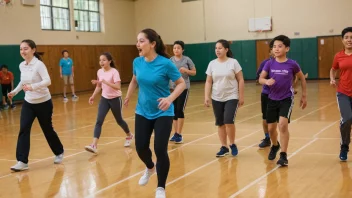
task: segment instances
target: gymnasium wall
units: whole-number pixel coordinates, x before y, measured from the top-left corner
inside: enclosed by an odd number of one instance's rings
[[[171,44],[174,40],[179,39],[189,43],[196,43],[213,42],[221,38],[229,40],[254,40],[272,38],[279,34],[285,34],[292,38],[307,38],[319,36],[334,35],[339,34],[343,28],[350,25],[350,19],[352,16],[349,5],[351,0],[341,0],[337,1],[325,0],[240,0],[204,0],[204,13],[203,10],[203,1],[195,1],[184,3],[179,0],[137,0],[135,3],[135,22],[136,30],[138,31],[146,27],[154,28],[159,32],[166,43]],[[266,33],[248,33],[248,19],[254,17],[265,17],[272,16],[273,31]],[[294,32],[299,32],[300,36],[294,36]]]
[[[82,91],[95,89],[90,82],[91,79],[96,78],[96,73],[99,68],[98,59],[101,52],[106,51],[110,51],[116,60],[121,76],[123,82],[128,82],[132,74],[132,61],[138,54],[135,47],[136,33],[134,25],[135,18],[133,1],[123,0],[100,0],[102,32],[98,33],[94,32],[76,32],[74,27],[73,18],[73,1],[70,1],[71,17],[71,31],[55,31],[41,30],[40,9],[40,0],[37,0],[37,6],[23,6],[20,0],[14,0],[12,6],[4,7],[0,6],[1,23],[0,50],[0,64],[7,64],[15,77],[15,87],[18,83],[20,78],[19,63],[23,61],[19,53],[19,43],[24,39],[29,38],[34,40],[38,46],[38,51],[44,52],[43,60],[47,67],[52,80],[52,84],[49,88],[52,94],[61,94],[63,86],[62,81],[59,76],[59,68],[58,63],[63,49],[68,49],[74,61],[76,70],[76,91]],[[20,92],[15,98],[15,100],[22,100],[24,96],[24,92]]]
[[[77,45],[126,45],[135,44],[136,37],[134,24],[135,18],[134,11],[134,4],[132,1],[120,0],[100,0],[101,16],[102,32],[76,32],[74,27],[73,2],[74,1],[70,0],[71,26],[71,31],[59,31],[41,30],[40,5],[40,0],[37,0],[36,6],[23,6],[20,0],[13,0],[13,5],[4,7],[0,5],[1,27],[0,45],[15,45],[20,43],[23,39],[28,38],[34,40],[37,44],[52,45],[64,44]]]
[[[206,79],[205,72],[209,62],[215,58],[214,47],[216,40],[221,38],[233,41],[231,47],[235,57],[242,66],[245,80],[255,80],[256,70],[261,62],[268,57],[268,41],[277,35],[284,34],[291,38],[291,49],[288,56],[298,62],[304,73],[309,73],[309,79],[316,79],[327,78],[334,54],[342,49],[341,38],[338,36],[343,28],[350,25],[349,18],[352,16],[347,7],[349,0],[342,0],[337,2],[328,0],[312,0],[308,1],[302,0],[288,0],[284,1],[276,0],[210,0],[196,1],[184,3],[179,0],[137,0],[135,4],[135,22],[137,31],[146,27],[150,27],[156,29],[166,43],[171,44],[176,40],[185,40],[185,55],[190,56],[197,66],[197,75],[190,80],[201,81]],[[248,32],[248,18],[272,16],[273,31],[269,32],[257,33]],[[323,45],[319,40],[321,36],[326,37]],[[296,31],[300,35],[293,35]]]

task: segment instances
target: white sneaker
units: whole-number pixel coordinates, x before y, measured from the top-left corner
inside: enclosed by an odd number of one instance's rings
[[[165,189],[161,187],[158,187],[156,190],[156,194],[155,198],[166,198],[166,196]]]
[[[68,98],[66,97],[64,97],[63,100],[63,102],[68,102]]]
[[[27,170],[28,168],[28,164],[26,164],[20,161],[18,161],[17,164],[11,167],[11,170],[18,172],[19,171]]]
[[[147,168],[146,169],[143,175],[140,179],[139,181],[139,185],[144,186],[148,183],[150,177],[155,173],[156,167],[155,167],[151,170]]]
[[[132,141],[134,137],[134,136],[132,133],[130,136],[126,137],[126,139],[124,145],[125,147],[129,147],[130,146]]]
[[[85,146],[85,150],[92,153],[97,154],[98,152],[97,148],[92,144],[91,145]]]
[[[54,164],[58,164],[62,163],[63,158],[64,154],[63,152],[62,154],[55,156],[54,163]]]

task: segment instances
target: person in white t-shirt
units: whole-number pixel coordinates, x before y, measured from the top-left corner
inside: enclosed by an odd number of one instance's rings
[[[219,157],[223,157],[229,154],[229,149],[227,145],[227,136],[230,142],[231,153],[234,157],[239,153],[235,141],[235,127],[234,122],[236,114],[238,108],[244,104],[244,80],[241,66],[236,59],[234,59],[231,51],[229,42],[222,39],[216,42],[215,53],[218,58],[210,62],[206,71],[207,77],[205,85],[205,106],[209,108],[211,101],[212,103],[213,109],[216,121],[215,123],[218,127],[218,133],[222,146],[216,156]],[[210,101],[210,96],[212,100]]]

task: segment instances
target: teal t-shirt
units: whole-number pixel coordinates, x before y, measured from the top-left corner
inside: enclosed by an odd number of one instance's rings
[[[62,75],[70,75],[72,74],[72,70],[73,62],[71,58],[65,59],[66,58],[61,58],[59,65],[62,67]]]
[[[139,87],[138,99],[136,109],[136,114],[140,115],[148,119],[155,119],[162,116],[174,116],[174,108],[172,102],[168,110],[163,111],[158,108],[159,103],[158,100],[160,98],[167,98],[170,94],[169,85],[169,81],[172,80],[173,82],[179,79],[181,75],[176,66],[172,62],[171,60],[162,56],[158,55],[153,61],[149,62],[145,61],[144,57],[140,57],[136,58],[133,62],[133,73],[136,77]]]

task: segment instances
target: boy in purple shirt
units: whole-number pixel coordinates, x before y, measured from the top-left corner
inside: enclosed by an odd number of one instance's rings
[[[282,166],[288,166],[287,151],[289,139],[288,123],[290,122],[290,118],[292,111],[294,100],[293,80],[296,74],[300,78],[302,89],[302,97],[300,101],[300,105],[303,110],[307,106],[306,94],[306,80],[298,64],[293,60],[286,57],[287,52],[289,51],[290,44],[290,40],[287,36],[281,35],[273,38],[273,51],[275,58],[267,62],[264,67],[259,79],[259,82],[264,85],[268,85],[270,87],[269,92],[269,98],[267,108],[267,116],[266,120],[268,124],[269,133],[273,145],[272,146],[268,158],[270,160],[274,160],[279,149],[280,149],[280,145],[277,139],[276,126],[277,128],[277,122],[279,122],[281,149],[280,158],[276,163]],[[270,79],[265,79],[269,75]]]
[[[259,145],[258,144],[259,148],[263,148],[267,147],[271,145],[271,142],[270,137],[268,131],[268,125],[266,121],[267,107],[268,100],[269,88],[267,85],[263,85],[261,96],[261,104],[262,116],[263,122],[262,122],[264,134],[265,134],[265,137]],[[273,58],[272,49],[273,42],[270,42],[270,47],[269,52],[270,58],[267,59],[262,62],[259,67],[256,74],[257,74],[256,79],[257,81],[266,63],[269,61]],[[270,79],[268,75],[266,79]]]

